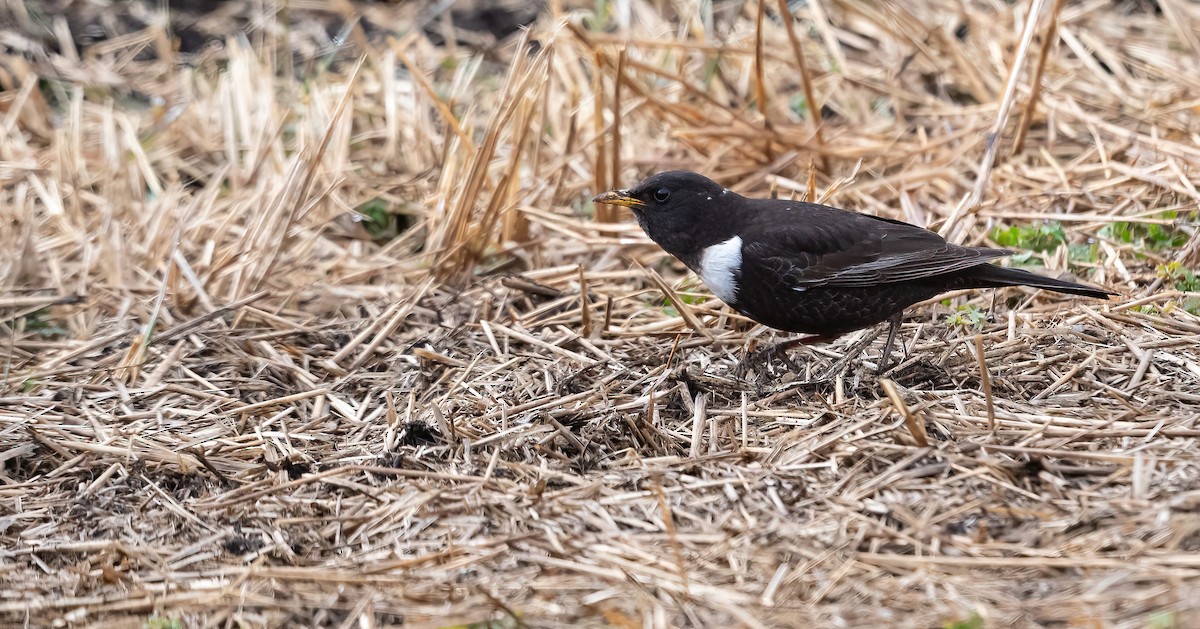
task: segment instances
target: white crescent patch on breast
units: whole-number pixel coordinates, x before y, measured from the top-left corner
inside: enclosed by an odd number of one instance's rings
[[[705,248],[700,256],[699,267],[699,275],[703,281],[715,295],[727,304],[736,304],[738,294],[738,283],[741,276],[742,256],[742,239],[737,235],[725,241]]]

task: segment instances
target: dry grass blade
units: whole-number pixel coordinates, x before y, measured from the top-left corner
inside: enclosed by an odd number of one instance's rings
[[[51,16],[34,3],[7,3],[0,55],[0,567],[5,581],[0,626],[383,627],[1200,626],[1196,512],[1200,512],[1200,218],[1200,63],[1196,4],[1182,1],[869,3],[840,0],[672,3],[627,1],[297,3],[282,11],[260,3],[118,3],[79,0]],[[705,172],[745,195],[802,198],[954,232],[959,242],[1021,250],[1006,263],[1113,288],[1122,295],[1109,303],[1018,289],[954,292],[911,308],[900,333],[905,357],[882,381],[869,371],[884,339],[860,334],[864,350],[834,382],[812,382],[843,359],[854,339],[781,350],[793,337],[753,324],[711,297],[687,268],[647,240],[624,208],[591,205],[594,194],[675,167]]]
[[[816,99],[812,84],[812,78],[804,52],[802,43],[797,35],[793,17],[786,0],[778,0],[778,11],[783,22],[800,72],[805,101],[814,128],[813,132],[817,150],[821,153],[820,160],[822,172],[829,172],[829,166],[824,153],[825,144],[823,135],[821,103]],[[815,198],[814,194],[809,198]]]
[[[996,421],[991,378],[985,354],[983,335],[975,335],[973,339],[974,341],[975,352],[978,363],[980,375],[982,391],[985,399],[988,422],[988,429],[993,432],[996,430]]]
[[[655,270],[647,268],[634,261],[634,266],[647,277],[665,296],[690,328],[709,339],[713,338],[712,332],[697,318],[690,305],[681,298],[672,286],[665,281]]]
[[[906,427],[919,447],[929,447],[929,442],[921,418],[905,402],[895,383],[891,380],[883,378],[879,382],[896,411],[900,414]]]
[[[1029,10],[1022,31],[1021,40],[1016,50],[1002,96],[998,106],[995,121],[987,137],[984,154],[979,166],[974,186],[966,205],[973,208],[979,205],[990,180],[1001,141],[1001,134],[1008,121],[1009,113],[1015,101],[1019,79],[1030,47],[1032,43],[1037,22],[1041,14],[1045,0],[1030,0]],[[949,240],[955,240],[960,232],[960,223],[952,223],[943,228],[943,232]]]
[[[1024,106],[1013,142],[1012,155],[1018,155],[1024,150],[1024,144],[1042,89],[1042,80],[1050,54],[1057,40],[1057,27],[1063,8],[1066,4],[1066,0],[1054,0],[1054,4],[1051,10],[1048,24],[1043,35],[1043,42],[1037,63],[1030,82],[1030,94]]]

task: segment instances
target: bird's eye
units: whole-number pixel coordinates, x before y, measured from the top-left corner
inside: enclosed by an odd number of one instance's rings
[[[661,188],[654,192],[653,197],[656,202],[661,203],[665,203],[669,199],[671,192],[665,188]]]

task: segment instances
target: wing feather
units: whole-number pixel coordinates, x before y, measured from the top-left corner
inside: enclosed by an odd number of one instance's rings
[[[743,237],[748,258],[781,276],[793,287],[860,287],[915,280],[963,270],[1012,253],[1005,250],[961,246],[949,243],[933,232],[906,223],[814,205],[789,204],[801,211],[782,216],[770,211]]]

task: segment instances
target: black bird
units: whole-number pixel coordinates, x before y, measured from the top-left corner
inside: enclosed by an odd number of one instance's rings
[[[856,213],[812,203],[774,199],[752,199],[737,194],[694,172],[672,171],[651,176],[630,189],[609,191],[594,198],[594,202],[630,207],[647,236],[698,274],[713,293],[739,312],[760,323],[783,331],[811,334],[799,342],[818,344],[886,320],[891,324],[879,370],[885,370],[904,309],[911,305],[951,290],[1023,285],[1076,295],[1105,299],[1114,292],[993,265],[988,261],[1014,253],[1007,250],[955,245],[930,231],[905,222]]]

